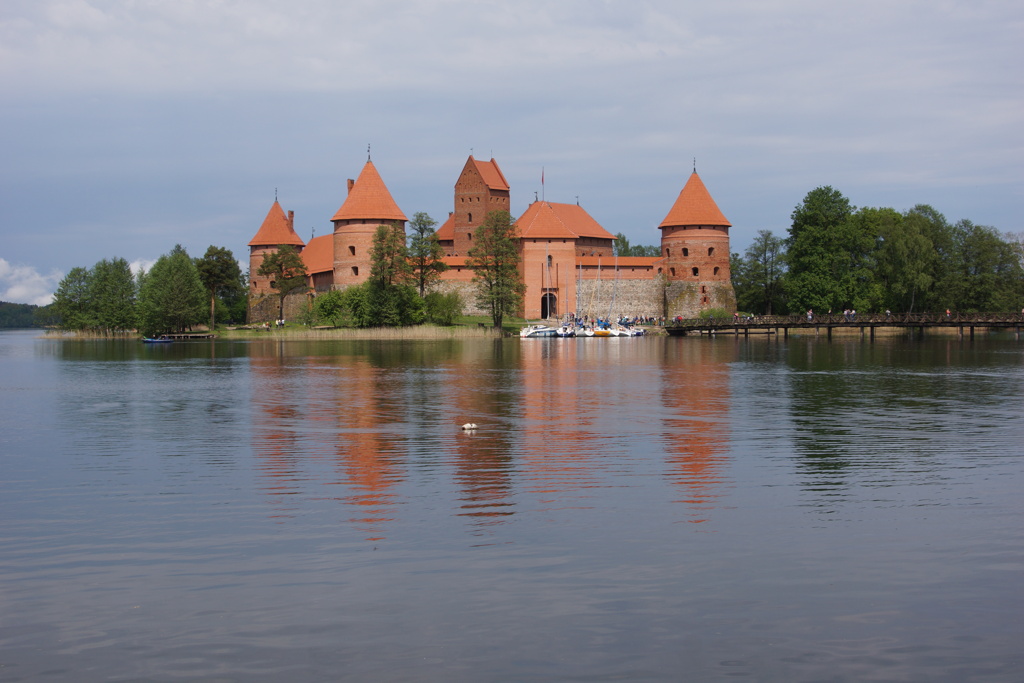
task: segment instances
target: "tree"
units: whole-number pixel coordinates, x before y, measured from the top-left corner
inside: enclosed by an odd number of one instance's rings
[[[279,245],[277,251],[265,253],[257,275],[271,278],[270,287],[278,291],[279,301],[279,319],[284,319],[284,301],[287,295],[294,292],[303,292],[307,287],[306,282],[307,270],[301,257],[292,245]]]
[[[631,245],[628,239],[623,233],[620,232],[615,235],[614,247],[616,256],[631,257],[657,257],[661,255],[661,249],[659,246],[643,245]]]
[[[389,226],[378,226],[374,235],[370,253],[371,266],[370,279],[385,288],[395,285],[402,285],[409,284],[412,280],[412,267],[409,263],[404,231],[400,223],[395,223]]]
[[[876,218],[878,225],[878,246],[876,252],[876,277],[885,308],[912,313],[934,281],[935,249],[925,234],[927,221],[923,216],[914,213],[900,214],[892,209],[876,209]]]
[[[474,246],[469,250],[466,263],[474,272],[473,282],[477,285],[477,303],[490,312],[494,327],[500,330],[505,315],[513,315],[521,309],[526,289],[519,270],[520,259],[517,230],[511,215],[506,211],[493,211],[488,213],[473,237]]]
[[[138,278],[138,295],[137,308],[139,329],[148,336],[171,332],[181,332],[204,319],[205,292],[195,264],[181,245],[176,245],[169,254],[162,255],[149,271],[141,271]]]
[[[743,310],[770,315],[783,309],[782,282],[786,270],[785,263],[784,240],[767,230],[760,230],[752,243],[747,249],[743,258],[733,254],[733,283],[739,307]]]
[[[958,265],[963,286],[961,299],[953,304],[957,309],[975,312],[1016,310],[1024,296],[1024,277],[1019,248],[1011,239],[1005,239],[992,227],[975,225],[970,220],[960,220],[954,227],[960,254]]]
[[[444,253],[434,229],[436,222],[426,212],[417,212],[410,222],[411,233],[409,237],[408,258],[411,265],[420,296],[423,297],[427,288],[439,279],[441,273],[448,270],[448,266],[442,260]]]
[[[95,324],[89,298],[91,289],[90,284],[91,272],[85,267],[76,267],[71,269],[58,285],[54,298],[53,306],[60,320],[60,327],[65,330],[82,331],[92,328]]]
[[[794,209],[786,246],[789,273],[785,283],[792,309],[801,310],[805,308],[824,310],[849,306],[864,308],[868,303],[865,277],[871,274],[870,257],[874,247],[874,236],[864,231],[864,223],[851,220],[854,209],[847,198],[830,186],[823,186],[809,192],[801,204]]]
[[[209,296],[210,310],[210,321],[209,326],[211,331],[215,329],[216,321],[216,300],[219,293],[225,294],[240,292],[244,292],[241,270],[231,251],[226,248],[210,245],[202,258],[196,260],[196,265],[201,281]]]
[[[88,297],[95,328],[104,334],[123,332],[134,329],[136,325],[136,283],[128,262],[122,258],[115,258],[111,260],[104,259],[95,264],[91,270],[88,285]]]

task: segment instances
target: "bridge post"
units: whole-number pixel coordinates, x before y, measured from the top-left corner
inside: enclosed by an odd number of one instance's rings
[[[875,327],[874,325],[870,327],[870,341],[873,343],[875,340]]]
[[[970,338],[972,342],[974,340],[975,332],[975,325],[971,324],[969,327],[970,331]]]
[[[832,339],[832,326],[828,324],[827,329],[827,337],[830,342]]]

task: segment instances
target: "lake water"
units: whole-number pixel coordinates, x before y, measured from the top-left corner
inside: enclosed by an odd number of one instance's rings
[[[695,338],[549,340],[192,342],[167,345],[42,339],[27,331],[0,335],[0,682],[19,681],[1021,681],[1024,674],[1024,342],[1003,337],[860,340]]]

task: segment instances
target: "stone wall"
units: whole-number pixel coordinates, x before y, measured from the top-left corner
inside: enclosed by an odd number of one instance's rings
[[[248,323],[253,324],[276,320],[279,313],[279,298],[275,292],[270,294],[250,293]],[[284,304],[284,314],[287,321],[293,322],[301,318],[303,312],[307,310],[311,300],[308,292],[304,293],[293,293],[286,296]]]
[[[663,294],[665,282],[662,277],[652,279],[620,280],[582,280],[578,282],[579,296],[577,315],[595,318],[617,318],[621,316],[663,316]]]
[[[664,289],[665,313],[666,317],[673,318],[680,316],[684,318],[697,318],[702,310],[713,309],[723,309],[730,315],[736,311],[736,301],[734,292],[730,282],[673,282]]]

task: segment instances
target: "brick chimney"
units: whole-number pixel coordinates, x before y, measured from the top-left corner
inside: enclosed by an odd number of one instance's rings
[[[350,194],[353,188],[355,180],[351,179],[347,179],[347,192]]]

